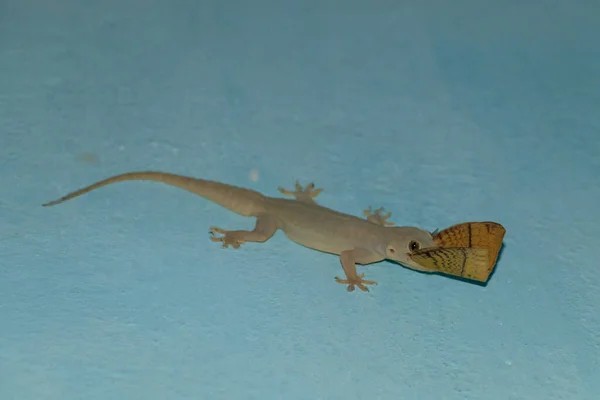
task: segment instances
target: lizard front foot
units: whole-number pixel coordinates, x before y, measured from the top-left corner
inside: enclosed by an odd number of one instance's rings
[[[314,183],[310,183],[303,188],[297,180],[295,186],[296,191],[287,190],[279,186],[278,189],[281,193],[285,195],[294,196],[298,201],[302,201],[314,203],[314,198],[320,194],[324,190],[320,188],[318,189],[314,189],[315,186]]]
[[[367,280],[363,280],[365,273],[359,275],[354,279],[342,279],[336,276],[335,279],[337,283],[348,285],[347,289],[348,293],[354,291],[356,286],[361,290],[368,293],[369,289],[364,285],[377,285],[376,281]]]
[[[384,212],[384,208],[382,207],[378,209],[373,212],[372,207],[368,206],[370,207],[363,212],[367,220],[373,223],[384,226],[393,226],[396,224],[387,221],[391,216],[391,212],[387,212],[385,215],[381,213]]]
[[[227,248],[231,246],[235,249],[239,248],[241,244],[245,243],[245,241],[235,236],[235,232],[228,231],[218,227],[212,226],[209,231],[211,235],[210,240],[216,242],[221,242],[223,248]],[[217,234],[222,234],[223,236],[218,237]]]

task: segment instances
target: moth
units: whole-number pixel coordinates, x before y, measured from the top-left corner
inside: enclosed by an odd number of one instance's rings
[[[426,269],[481,282],[486,282],[494,269],[506,230],[501,224],[494,222],[467,222],[454,225],[446,229],[433,233],[434,242],[440,247],[424,248],[413,252],[410,258]]]

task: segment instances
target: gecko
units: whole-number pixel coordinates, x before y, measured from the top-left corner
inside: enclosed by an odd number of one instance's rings
[[[411,253],[424,248],[436,247],[431,232],[410,226],[397,226],[389,220],[391,212],[384,213],[383,207],[373,211],[371,207],[363,211],[365,218],[342,213],[318,204],[314,199],[324,189],[316,189],[313,182],[303,187],[297,180],[293,191],[278,187],[278,192],[295,198],[269,197],[256,191],[219,182],[159,171],[138,171],[115,175],[72,192],[56,200],[44,203],[44,207],[53,206],[107,185],[124,181],[153,181],[179,188],[200,196],[242,216],[256,218],[254,230],[228,230],[215,226],[209,228],[210,240],[221,243],[223,248],[238,248],[245,243],[262,243],[268,240],[280,229],[289,240],[308,248],[338,256],[346,279],[336,276],[335,281],[346,286],[350,293],[357,287],[364,292],[369,291],[367,285],[378,285],[376,281],[364,279],[364,273],[358,275],[356,265],[366,265],[386,260],[423,272],[432,272],[410,259]]]

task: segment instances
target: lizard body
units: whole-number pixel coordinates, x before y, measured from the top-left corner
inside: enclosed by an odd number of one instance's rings
[[[211,241],[221,242],[223,247],[239,248],[241,244],[248,242],[266,242],[279,229],[291,240],[306,247],[328,253],[338,255],[347,279],[335,278],[338,283],[346,284],[348,291],[353,291],[356,285],[363,291],[368,291],[367,286],[378,282],[363,279],[364,274],[357,275],[356,264],[365,265],[389,259],[415,270],[432,272],[410,259],[410,254],[417,250],[436,246],[430,232],[409,226],[396,226],[387,220],[392,214],[382,215],[382,208],[372,212],[370,208],[364,211],[365,219],[339,212],[317,204],[314,199],[323,189],[315,189],[312,183],[303,188],[297,181],[294,192],[278,187],[281,193],[296,197],[292,199],[268,197],[256,191],[213,181],[162,172],[142,171],[116,175],[70,193],[56,200],[43,204],[43,206],[53,206],[101,187],[122,181],[137,180],[155,181],[183,189],[212,201],[231,211],[244,216],[256,218],[256,224],[253,230],[227,230],[214,226],[210,228]]]

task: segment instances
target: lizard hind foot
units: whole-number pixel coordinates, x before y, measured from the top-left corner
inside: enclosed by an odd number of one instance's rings
[[[315,203],[314,198],[320,194],[324,190],[320,188],[316,189],[314,183],[310,183],[304,187],[296,180],[295,187],[295,191],[287,190],[282,187],[278,187],[278,189],[282,194],[290,196],[294,196],[298,201],[302,201],[306,202]]]
[[[342,279],[336,276],[335,279],[337,283],[349,285],[347,287],[347,291],[350,292],[354,291],[356,286],[364,292],[370,291],[366,285],[375,285],[379,284],[375,281],[368,280],[364,280],[363,278],[365,274],[364,273],[359,275],[354,279]]]
[[[228,231],[218,227],[212,226],[209,231],[210,235],[210,240],[214,242],[221,242],[223,248],[227,248],[231,246],[235,249],[239,248],[245,241],[235,236],[235,232]],[[223,236],[217,236],[218,234]]]

